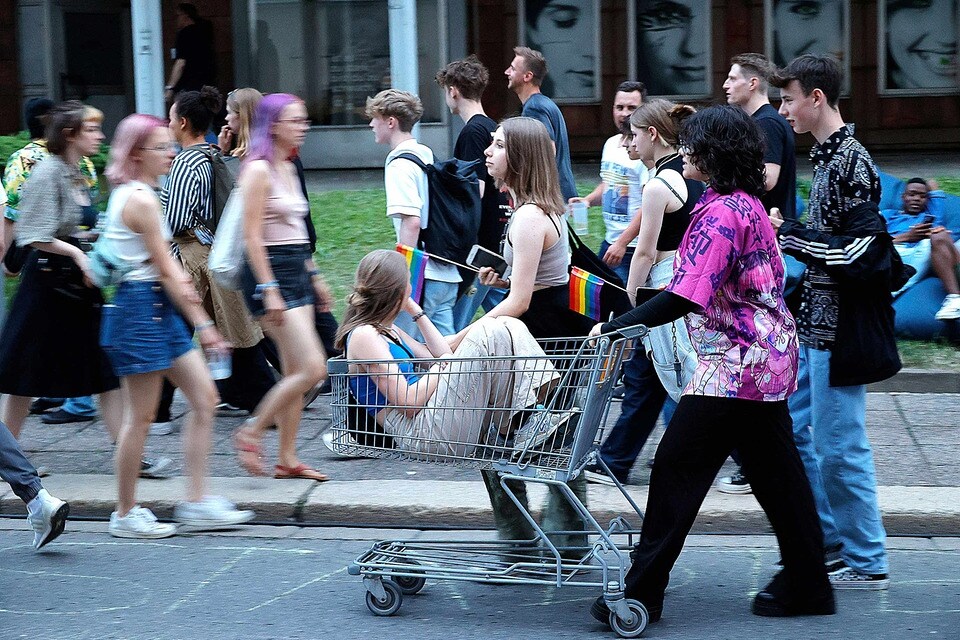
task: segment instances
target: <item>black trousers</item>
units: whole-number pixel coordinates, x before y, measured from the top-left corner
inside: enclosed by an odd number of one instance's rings
[[[831,590],[824,563],[823,536],[808,480],[793,439],[791,419],[786,401],[768,402],[684,395],[658,447],[651,476],[646,514],[640,539],[633,552],[633,563],[626,578],[626,596],[640,600],[651,610],[661,610],[669,576],[704,499],[724,461],[734,448],[739,449],[745,474],[760,505],[768,517],[777,537],[783,563],[782,575],[777,581],[777,596],[790,603],[816,602]]]

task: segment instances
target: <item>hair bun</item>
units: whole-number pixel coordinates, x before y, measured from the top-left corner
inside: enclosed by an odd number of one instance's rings
[[[681,122],[696,112],[695,108],[686,104],[676,104],[670,109],[669,113],[670,117],[679,122]]]
[[[200,100],[204,107],[212,113],[215,114],[219,114],[223,105],[223,99],[221,94],[217,88],[209,85],[204,85],[200,91]]]

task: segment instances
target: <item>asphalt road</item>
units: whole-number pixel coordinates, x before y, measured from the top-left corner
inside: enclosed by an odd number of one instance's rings
[[[375,617],[367,610],[361,579],[348,575],[344,568],[369,546],[371,539],[440,536],[412,531],[254,527],[229,535],[184,535],[156,542],[122,541],[108,537],[103,523],[71,523],[67,534],[39,555],[28,546],[29,534],[20,522],[0,520],[0,634],[3,638],[138,639],[395,638],[441,639],[616,638],[612,631],[589,618],[588,606],[600,591],[590,588],[527,586],[497,586],[431,581],[419,595],[407,596],[395,617]],[[748,613],[751,595],[770,578],[777,556],[773,537],[692,536],[673,574],[663,621],[648,628],[642,637],[670,639],[785,638],[960,638],[960,539],[891,539],[892,584],[889,592],[839,592],[837,616],[780,620],[759,618]],[[489,531],[475,534],[489,539]]]

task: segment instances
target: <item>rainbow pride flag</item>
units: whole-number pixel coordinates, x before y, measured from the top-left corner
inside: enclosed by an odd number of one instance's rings
[[[428,255],[422,251],[402,244],[396,244],[396,250],[405,257],[411,276],[412,297],[415,302],[419,303],[422,295],[425,277],[426,266],[429,259]]]
[[[601,319],[601,290],[606,281],[588,272],[577,267],[573,267],[570,272],[569,287],[569,309],[598,321]]]

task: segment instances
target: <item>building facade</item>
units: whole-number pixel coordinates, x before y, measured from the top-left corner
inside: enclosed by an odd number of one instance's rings
[[[448,113],[432,76],[445,62],[473,52],[491,69],[491,83],[483,100],[492,118],[519,113],[520,105],[502,77],[518,43],[543,50],[551,69],[543,91],[561,104],[570,132],[572,153],[579,159],[594,159],[611,130],[609,107],[617,84],[626,78],[643,80],[653,93],[703,106],[723,100],[722,84],[731,55],[747,51],[763,51],[780,64],[804,52],[831,53],[841,61],[848,75],[841,110],[870,149],[960,149],[960,80],[956,55],[960,32],[960,0],[928,0],[912,3],[898,0],[352,0],[194,0],[202,16],[213,22],[218,84],[223,92],[242,85],[302,95],[313,123],[303,154],[308,167],[379,167],[386,150],[374,144],[364,114],[365,98],[392,84],[418,92],[426,109],[418,135],[442,157],[448,154],[461,123]],[[0,0],[0,57],[0,131],[19,129],[23,101],[37,95],[83,99],[105,111],[108,128],[145,101],[138,87],[157,82],[145,71],[149,57],[168,77],[176,34],[175,1],[159,0]],[[143,8],[159,9],[159,20],[143,22]],[[813,140],[801,136],[801,147]]]

